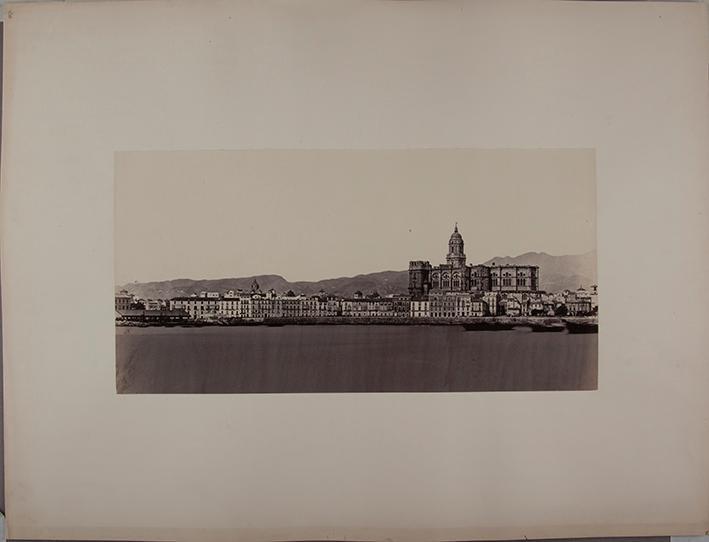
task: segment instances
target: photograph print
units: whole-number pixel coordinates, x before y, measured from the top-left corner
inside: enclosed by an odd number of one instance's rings
[[[293,393],[555,391],[596,390],[598,379],[598,294],[596,262],[596,203],[595,152],[590,149],[424,149],[420,150],[273,150],[116,152],[115,157],[115,295],[116,391],[120,394],[211,393]]]

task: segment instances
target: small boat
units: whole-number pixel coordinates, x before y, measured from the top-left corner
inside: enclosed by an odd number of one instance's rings
[[[598,322],[575,322],[566,320],[565,324],[570,334],[581,334],[598,333]]]

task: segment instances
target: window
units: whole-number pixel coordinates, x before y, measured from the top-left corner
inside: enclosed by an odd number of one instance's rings
[[[505,286],[511,286],[511,279],[509,278],[503,278],[503,281],[502,285]]]

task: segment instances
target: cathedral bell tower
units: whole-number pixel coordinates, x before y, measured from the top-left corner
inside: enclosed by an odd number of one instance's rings
[[[466,256],[464,253],[464,242],[458,230],[457,221],[454,230],[449,240],[449,250],[446,258],[447,264],[457,268],[465,267],[466,263]]]

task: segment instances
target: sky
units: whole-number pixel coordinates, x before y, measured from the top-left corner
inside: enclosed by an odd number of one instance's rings
[[[493,257],[514,256],[531,251],[560,255],[585,253],[596,248],[596,192],[594,151],[586,149],[504,150],[428,150],[158,151],[118,152],[115,156],[115,284],[184,278],[200,279],[279,274],[291,281],[332,278],[379,271],[407,269],[409,260],[445,261],[448,239],[457,221],[469,263],[481,263]]]

